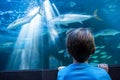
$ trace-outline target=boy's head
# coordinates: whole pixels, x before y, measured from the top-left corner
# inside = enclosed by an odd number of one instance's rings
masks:
[[[67,38],[66,43],[69,54],[78,62],[86,62],[84,61],[88,60],[89,56],[93,53],[94,53],[95,49],[95,46],[94,39],[91,32],[87,29],[85,28],[80,28],[76,29],[70,30],[65,34],[67,34]]]

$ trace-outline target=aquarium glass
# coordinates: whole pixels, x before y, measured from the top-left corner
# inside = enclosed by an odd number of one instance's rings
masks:
[[[72,57],[68,54],[65,43],[66,39],[66,31],[70,29],[81,28],[79,27],[85,28],[89,28],[94,36],[95,40],[96,48],[96,50],[89,60],[89,63],[94,66],[97,66],[97,64],[102,63],[106,63],[110,66],[119,65],[120,63],[120,0],[0,0],[0,71],[15,70],[28,70],[49,69],[56,69],[60,66],[66,66],[72,63]]]

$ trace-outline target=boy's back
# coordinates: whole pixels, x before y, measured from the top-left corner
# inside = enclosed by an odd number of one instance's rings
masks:
[[[68,66],[65,68],[64,68],[58,72],[58,80],[111,80],[108,74],[104,69],[96,67],[90,66],[89,64],[85,63],[77,63],[79,64],[75,63],[77,64],[72,64]]]

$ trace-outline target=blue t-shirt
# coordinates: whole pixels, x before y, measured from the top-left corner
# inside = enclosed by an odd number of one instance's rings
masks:
[[[57,80],[111,80],[110,76],[108,74],[104,69],[96,67],[94,67],[86,63],[75,63],[73,64],[72,64],[64,68],[58,72],[58,76]]]

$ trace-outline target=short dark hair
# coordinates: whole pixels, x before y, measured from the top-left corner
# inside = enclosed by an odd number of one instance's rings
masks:
[[[93,38],[92,34],[89,29],[85,28],[76,28],[78,29],[74,29],[67,31],[66,35],[67,35],[66,41],[66,45],[69,53],[76,61],[80,62],[84,62],[88,59],[90,55],[94,53],[95,49],[94,36]]]

